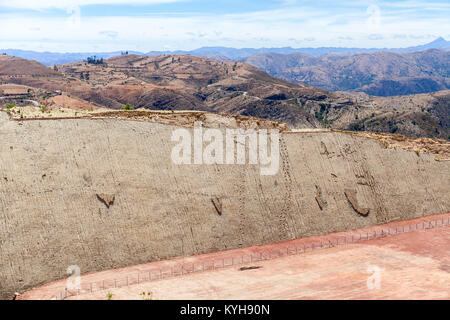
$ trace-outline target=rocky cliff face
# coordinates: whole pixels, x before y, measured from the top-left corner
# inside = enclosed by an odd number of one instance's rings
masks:
[[[261,176],[258,165],[174,165],[171,160],[173,125],[116,119],[80,119],[13,121],[0,111],[0,298],[8,299],[13,294],[50,281],[65,278],[67,266],[78,265],[83,273],[142,263],[155,260],[273,242],[355,228],[435,213],[450,211],[450,161],[437,161],[432,155],[384,148],[377,140],[337,132],[286,132],[280,134],[280,168],[275,176]]]

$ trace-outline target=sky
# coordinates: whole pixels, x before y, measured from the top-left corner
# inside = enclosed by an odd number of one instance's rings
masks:
[[[205,46],[220,46],[240,48],[279,47],[321,47],[398,48],[425,44],[439,37],[450,39],[450,2],[446,0],[397,0],[393,1],[361,0],[357,1],[345,0],[216,0],[13,0],[0,0],[0,48],[61,52],[102,52],[127,50],[144,52],[170,50],[190,50]]]

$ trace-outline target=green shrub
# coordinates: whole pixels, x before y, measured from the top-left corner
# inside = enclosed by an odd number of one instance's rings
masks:
[[[126,105],[121,108],[121,110],[135,110],[134,106],[133,108],[128,102]]]
[[[391,133],[395,133],[399,130],[398,129],[397,125],[393,125],[390,131]]]
[[[16,105],[13,103],[7,105],[7,109],[9,110],[15,107]]]
[[[140,293],[141,297],[142,295],[143,300],[152,300],[152,293],[151,291],[145,292],[146,291]]]

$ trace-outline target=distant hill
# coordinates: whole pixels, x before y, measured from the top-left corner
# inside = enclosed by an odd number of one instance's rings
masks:
[[[50,68],[43,65],[38,62],[17,57],[14,57],[6,55],[0,55],[0,76],[31,76],[35,75],[46,76],[55,76],[60,75]]]
[[[377,96],[388,96],[426,93],[450,89],[450,51],[446,51],[434,49],[409,53],[382,52],[358,54],[347,56],[328,55],[319,57],[298,53],[286,55],[270,53],[255,55],[238,60],[251,64],[272,75],[282,79],[301,83],[332,91],[358,91]]]
[[[210,59],[186,55],[141,56],[132,54],[118,56],[96,63],[80,62],[50,67],[46,67],[36,62],[8,56],[0,56],[0,82],[9,88],[15,84],[37,89],[29,92],[34,103],[57,109],[61,107],[86,110],[98,108],[120,109],[126,104],[139,108],[158,110],[197,110],[257,117],[286,123],[293,128],[331,128],[360,131],[399,133],[414,137],[435,137],[450,139],[450,122],[449,118],[450,90],[420,95],[388,97],[375,97],[356,92],[331,92],[307,85],[285,81],[272,76],[247,63],[214,61]],[[0,100],[0,107],[13,103],[25,107],[29,102],[20,97],[16,99],[9,96],[2,96]],[[433,58],[422,58],[422,72],[429,70]],[[360,64],[366,67],[365,72],[371,73],[371,64],[366,64],[369,55]],[[382,53],[380,60],[386,60],[386,53]],[[394,68],[388,64],[386,70]],[[309,56],[310,60],[318,58]]]
[[[400,49],[397,51],[410,51],[408,52],[417,51],[421,51],[431,49],[450,50],[450,41],[446,41],[444,38],[440,37],[434,41],[424,45],[406,48],[407,49]]]
[[[314,56],[320,56],[332,54],[341,55],[346,55],[362,53],[372,53],[381,51],[404,52],[409,52],[433,49],[450,50],[450,42],[441,37],[430,43],[418,46],[406,48],[354,48],[332,47],[308,48],[293,48],[289,47],[275,48],[240,48],[218,47],[204,47],[189,51],[153,51],[145,53],[134,51],[129,51],[129,54],[145,55],[150,56],[158,56],[166,54],[191,55],[203,57],[211,57],[217,60],[227,61],[240,58],[245,58],[256,54],[273,53],[284,54],[299,53],[303,53]],[[35,60],[47,66],[82,61],[91,56],[95,56],[105,59],[122,54],[118,51],[112,52],[65,53],[43,52],[28,51],[13,49],[0,49],[0,53],[5,53],[9,55],[21,57],[27,59]]]
[[[4,50],[0,49],[0,53],[6,53],[7,55],[24,58],[24,59],[33,60],[37,61],[47,66],[57,65],[86,60],[88,57],[95,56],[99,58],[108,59],[108,58],[120,55],[121,53],[120,51],[114,52],[97,52],[75,53],[66,53],[44,52],[28,51],[24,50],[12,49],[6,49]],[[144,55],[144,53],[130,51],[129,54],[135,54]]]
[[[377,48],[355,48],[333,47],[305,48],[294,48],[290,47],[274,48],[261,48],[257,49],[251,48],[244,48],[240,49],[224,47],[204,47],[190,51],[155,51],[149,52],[145,55],[155,56],[165,54],[186,54],[205,57],[221,56],[230,59],[245,58],[257,54],[273,53],[282,54],[303,53],[314,56],[318,56],[334,54],[339,55],[345,55],[361,53],[372,53],[381,51],[404,52],[423,51],[421,50],[433,49],[450,50],[450,42],[441,37],[434,41],[424,45],[405,48],[385,48],[381,49]]]

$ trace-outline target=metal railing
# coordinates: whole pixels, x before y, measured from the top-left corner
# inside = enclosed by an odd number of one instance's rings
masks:
[[[241,266],[263,261],[299,254],[311,251],[357,243],[415,231],[437,228],[450,225],[450,217],[440,219],[394,227],[384,226],[374,226],[374,231],[364,233],[348,231],[343,233],[349,233],[343,236],[335,235],[330,235],[316,236],[323,239],[308,241],[307,238],[297,240],[305,243],[298,245],[288,245],[282,248],[269,250],[263,249],[258,252],[231,256],[202,262],[184,263],[165,268],[152,268],[147,271],[142,272],[119,279],[111,279],[86,283],[82,283],[79,289],[75,290],[69,290],[66,288],[58,293],[54,299],[58,300],[62,300],[68,297],[82,295],[105,290],[118,288],[172,278],[200,272],[205,272],[235,266]]]

